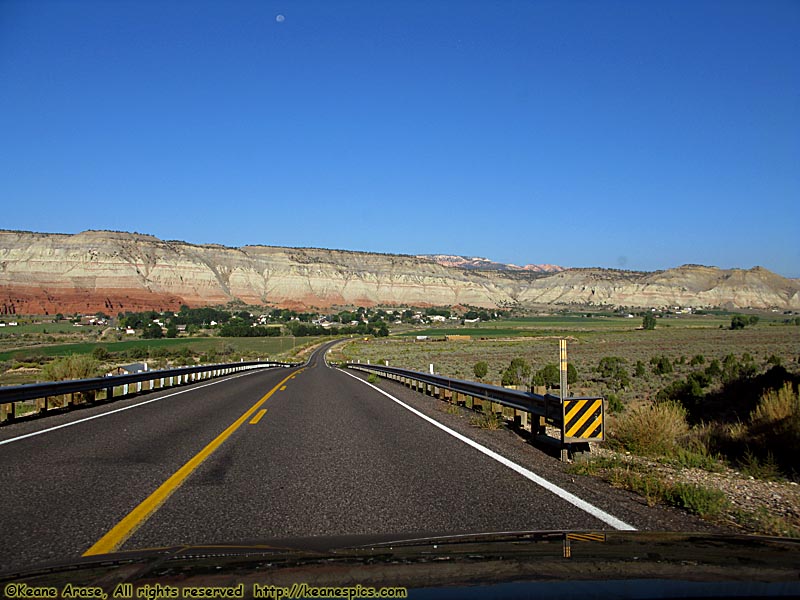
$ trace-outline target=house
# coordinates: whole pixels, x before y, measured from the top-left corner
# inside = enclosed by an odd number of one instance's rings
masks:
[[[128,335],[132,335],[136,334],[135,329],[128,327],[127,329],[126,327],[125,334]]]
[[[147,363],[131,363],[131,364],[119,366],[113,369],[107,373],[107,376],[133,374],[148,371],[148,367]]]

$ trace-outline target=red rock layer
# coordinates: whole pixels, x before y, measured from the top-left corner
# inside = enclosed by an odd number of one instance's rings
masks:
[[[68,289],[50,290],[26,286],[1,286],[0,291],[0,314],[8,315],[19,314],[92,314],[100,311],[115,317],[119,312],[153,310],[178,310],[182,304],[195,305],[175,295],[154,293],[139,289],[115,289],[101,292],[92,290]]]

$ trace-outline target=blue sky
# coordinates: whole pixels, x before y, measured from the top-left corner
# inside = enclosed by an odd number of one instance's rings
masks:
[[[446,253],[486,256],[499,261],[654,270],[690,263],[749,268],[758,264],[787,276],[800,277],[800,3],[793,1],[714,2],[374,1],[92,1],[0,0],[0,228],[72,233],[94,228],[136,231],[195,243],[252,244],[325,247],[394,253]]]

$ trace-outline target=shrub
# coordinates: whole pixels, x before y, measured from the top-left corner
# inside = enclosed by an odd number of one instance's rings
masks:
[[[722,369],[720,363],[717,359],[713,359],[709,365],[705,370],[705,372],[709,377],[716,378],[720,377],[722,373]]]
[[[690,362],[691,367],[692,366],[696,366],[701,365],[705,363],[705,359],[704,355],[700,354],[698,354],[693,357]]]
[[[604,377],[612,377],[617,373],[619,369],[624,368],[627,363],[625,359],[615,356],[608,356],[601,359],[598,364],[597,370],[600,375]]]
[[[644,363],[640,360],[637,360],[635,366],[634,374],[637,378],[639,377],[643,377],[646,373],[645,367]]]
[[[502,419],[493,413],[491,413],[473,417],[470,420],[470,424],[474,427],[483,429],[496,430],[502,426]]]
[[[619,413],[624,410],[624,406],[617,395],[612,393],[607,396],[608,408],[609,413]]]
[[[45,378],[50,381],[55,381],[83,379],[101,376],[102,372],[99,362],[93,357],[88,355],[76,354],[57,359],[44,366],[42,371]]]
[[[685,483],[678,483],[667,492],[667,499],[670,504],[683,508],[704,518],[717,516],[728,506],[728,502],[723,492],[719,490]]]
[[[663,355],[658,357],[652,357],[650,362],[653,367],[653,372],[659,375],[663,375],[668,374],[673,372],[673,365],[668,356]]]
[[[771,354],[767,360],[766,359],[767,364],[775,366],[781,366],[782,364],[781,358],[774,354]]]
[[[782,422],[800,419],[800,401],[797,393],[793,388],[791,384],[787,382],[778,390],[769,390],[764,394],[755,410],[751,413],[750,418],[753,425],[758,426],[775,426]]]
[[[375,374],[373,373],[368,376],[367,380],[368,382],[373,384],[377,384],[379,380],[379,377]]]
[[[742,457],[737,461],[737,465],[743,474],[758,479],[769,481],[773,481],[779,479],[781,475],[780,467],[776,462],[772,453],[768,452],[765,459],[761,460],[748,449]]]
[[[701,403],[705,396],[704,388],[708,386],[710,382],[710,378],[704,372],[694,372],[689,375],[685,381],[675,381],[665,388],[658,392],[657,397],[658,401],[673,401],[681,403],[684,407],[691,410],[696,407]]]
[[[677,402],[667,401],[646,405],[638,406],[625,412],[617,422],[611,437],[624,448],[634,453],[646,455],[671,454],[688,434],[689,429],[686,418],[686,409]]]
[[[488,371],[488,364],[484,361],[479,361],[473,366],[473,370],[475,375],[477,379],[481,380],[487,375]]]
[[[630,378],[626,367],[627,361],[619,357],[613,356],[608,357],[603,357],[598,364],[597,369],[601,376],[608,378],[615,389],[622,389],[630,386]]]

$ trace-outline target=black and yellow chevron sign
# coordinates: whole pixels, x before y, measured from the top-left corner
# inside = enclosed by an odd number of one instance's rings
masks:
[[[603,440],[603,398],[579,399],[564,398],[563,402],[564,418],[564,437],[585,440]]]
[[[604,533],[587,533],[581,534],[569,533],[566,538],[573,541],[582,541],[601,542],[605,542],[606,538]]]

